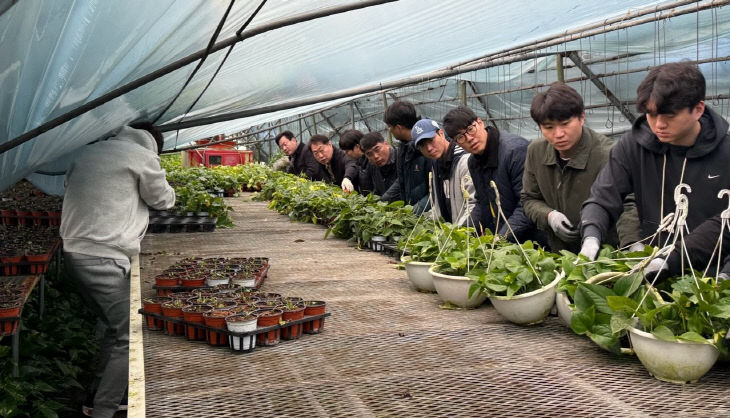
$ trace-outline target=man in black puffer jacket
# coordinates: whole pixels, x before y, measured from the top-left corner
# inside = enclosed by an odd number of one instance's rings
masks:
[[[486,229],[505,237],[509,240],[523,241],[536,238],[535,224],[526,217],[521,204],[522,178],[528,143],[524,138],[507,132],[501,132],[496,128],[487,126],[470,108],[458,107],[448,112],[444,118],[443,125],[448,135],[467,152],[471,154],[468,161],[469,170],[476,192],[476,204],[472,213],[472,218],[480,233]],[[497,221],[498,213],[495,190],[490,186],[491,180],[495,182],[500,195],[501,208],[515,235],[511,234],[505,221]]]
[[[687,62],[665,64],[652,69],[637,89],[637,110],[645,114],[635,122],[631,131],[626,133],[611,151],[609,161],[599,174],[583,207],[581,214],[581,226],[583,239],[582,254],[594,259],[609,226],[614,223],[623,210],[623,198],[630,193],[635,193],[642,237],[655,234],[663,216],[675,211],[674,192],[676,186],[683,182],[691,187],[686,223],[691,233],[707,220],[720,214],[728,204],[717,197],[720,190],[730,188],[730,171],[727,167],[730,156],[730,142],[728,134],[728,123],[718,114],[704,105],[705,78],[695,65]]]
[[[354,191],[354,182],[357,182],[359,171],[354,160],[350,159],[342,150],[333,146],[329,139],[323,135],[315,135],[310,138],[310,148],[319,165],[319,176],[324,182],[340,186],[344,191],[349,192]]]

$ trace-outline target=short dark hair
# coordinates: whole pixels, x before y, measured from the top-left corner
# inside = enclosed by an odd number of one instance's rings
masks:
[[[139,121],[128,124],[130,128],[144,130],[150,133],[153,137],[156,143],[157,147],[157,151],[158,155],[161,154],[164,143],[164,138],[161,132],[152,122],[146,121]]]
[[[468,107],[460,106],[449,111],[445,116],[443,122],[443,127],[449,137],[454,138],[460,131],[464,130],[477,119],[477,115]]]
[[[378,132],[371,132],[364,135],[360,141],[360,146],[364,153],[373,148],[378,143],[385,142],[384,137]]]
[[[417,115],[415,107],[411,102],[398,100],[388,106],[384,114],[383,120],[387,125],[392,126],[401,125],[408,129],[412,129],[415,124],[421,118]]]
[[[706,84],[704,76],[695,64],[686,61],[665,64],[651,69],[646,77],[639,85],[637,89],[637,110],[642,113],[647,113],[647,104],[653,100],[658,114],[669,114],[687,108],[691,108],[704,100],[706,91]]]
[[[312,144],[316,143],[325,144],[329,144],[330,140],[327,136],[323,135],[313,135],[310,139],[309,143],[310,149]]]
[[[539,125],[544,123],[549,120],[556,121],[562,121],[567,120],[573,117],[580,117],[584,112],[584,103],[582,98],[576,90],[569,86],[561,82],[554,82],[548,90],[537,94],[532,101],[530,112],[532,119]]]
[[[287,130],[280,133],[275,137],[275,141],[277,144],[277,146],[279,146],[279,142],[282,137],[286,137],[288,140],[292,140],[294,138],[294,134],[290,131]]]
[[[341,134],[339,144],[340,149],[347,151],[353,150],[355,146],[359,144],[363,136],[362,132],[358,130],[350,129]]]

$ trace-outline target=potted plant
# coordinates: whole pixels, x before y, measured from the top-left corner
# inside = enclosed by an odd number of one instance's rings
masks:
[[[19,322],[18,318],[20,317],[24,301],[23,298],[11,295],[0,298],[0,336],[9,335],[14,334],[17,330]]]
[[[446,243],[446,238],[450,230],[450,226],[445,226],[446,229],[418,226],[412,233],[408,240],[401,240],[398,245],[400,250],[407,250],[409,254],[400,258],[405,267],[408,278],[417,290],[427,292],[436,292],[432,276],[428,271],[433,265],[442,248]]]
[[[255,332],[257,328],[257,316],[253,313],[246,313],[242,314],[237,314],[226,317],[226,324],[229,331],[236,333],[245,334],[243,335],[237,335],[231,334],[228,336],[231,349],[235,351],[246,352],[253,350],[255,348],[257,336],[252,332]]]
[[[304,317],[305,306],[302,302],[290,299],[282,306],[282,320],[286,322],[298,320]],[[302,334],[303,330],[302,324],[302,323],[285,326],[281,331],[281,338],[285,340],[291,340],[300,338]]]
[[[322,301],[305,301],[304,304],[305,305],[304,316],[313,316],[324,315],[326,310],[326,302]],[[324,325],[324,316],[304,323],[303,329],[304,333],[311,334],[315,334],[320,333]]]
[[[659,298],[646,298],[638,303],[633,299],[621,296],[608,296],[607,304],[617,313],[612,320],[611,327],[614,332],[628,330],[631,342],[638,358],[650,374],[660,380],[676,383],[696,382],[713,366],[721,352],[727,355],[728,349],[726,338],[730,321],[730,281],[718,282],[715,278],[703,277],[697,271],[668,281],[670,288],[662,292],[672,300],[668,303]],[[636,314],[638,322],[632,315]]]
[[[203,314],[212,310],[214,308],[210,305],[189,305],[182,308],[183,317],[186,324],[186,329],[185,333],[188,340],[206,340],[206,333],[204,328],[197,327],[190,324],[204,324]]]
[[[183,316],[182,309],[187,304],[181,299],[174,299],[161,305],[162,315],[174,321],[165,321],[165,330],[168,335],[185,335],[185,327],[181,320]]]
[[[172,300],[168,297],[153,297],[143,299],[143,309],[145,313],[149,313],[153,314],[162,315],[162,304]],[[148,330],[160,330],[164,328],[164,320],[160,319],[150,316],[146,316],[146,321]]]
[[[556,272],[556,255],[543,250],[529,241],[522,244],[509,244],[488,249],[484,254],[487,259],[486,268],[473,269],[466,275],[476,280],[470,289],[470,295],[474,292],[481,292],[489,295],[490,302],[503,317],[511,322],[521,325],[529,325],[542,322],[551,310],[555,300],[555,289],[561,278]]]
[[[269,326],[279,325],[282,317],[282,311],[278,309],[269,309],[265,308],[263,309],[259,309],[254,313],[258,316],[257,326],[260,327],[271,327]],[[272,346],[277,345],[280,341],[281,328],[277,328],[270,331],[258,334],[257,337],[257,343],[261,346]]]
[[[226,318],[232,314],[229,309],[223,308],[216,308],[203,313],[203,319],[204,323],[209,329],[206,330],[206,341],[212,346],[228,345],[228,340],[227,335],[213,330],[214,329],[226,329]]]
[[[472,278],[466,276],[473,270],[486,267],[485,260],[483,256],[486,246],[491,246],[494,237],[489,233],[479,237],[473,237],[474,229],[461,227],[450,231],[450,247],[441,253],[429,271],[433,278],[435,288],[440,298],[445,302],[462,308],[471,309],[480,306],[486,299],[487,295],[480,291],[470,291],[472,284]]]

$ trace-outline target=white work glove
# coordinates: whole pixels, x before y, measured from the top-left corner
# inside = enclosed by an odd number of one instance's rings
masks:
[[[600,241],[595,237],[589,236],[584,239],[580,252],[580,254],[586,257],[592,261],[596,259],[598,252],[600,248]]]
[[[351,179],[345,178],[344,178],[341,184],[342,190],[348,193],[354,191],[354,186],[350,180]]]
[[[717,281],[720,282],[730,279],[730,277],[727,273],[721,272],[717,277]]]
[[[628,250],[629,253],[636,252],[643,252],[645,248],[645,244],[644,244],[640,242],[636,242],[632,244],[631,245]]]
[[[658,257],[651,260],[649,264],[644,268],[644,275],[648,280],[653,280],[655,276],[664,272],[668,271],[668,265],[663,258]]]
[[[577,241],[580,237],[580,233],[563,213],[553,209],[548,215],[548,224],[558,238],[565,242],[572,242]]]

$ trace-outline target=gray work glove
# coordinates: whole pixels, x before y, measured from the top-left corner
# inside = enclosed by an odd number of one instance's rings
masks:
[[[584,239],[580,252],[580,254],[592,261],[596,259],[598,252],[600,248],[600,242],[598,238],[589,236]]]
[[[730,275],[728,275],[728,273],[721,272],[717,277],[717,281],[720,282],[730,279]]]
[[[655,277],[658,276],[660,277],[655,281],[660,282],[664,280],[668,274],[668,263],[666,263],[664,258],[659,257],[650,261],[650,262],[644,269],[643,273],[645,278],[650,281],[654,281]]]
[[[548,224],[558,238],[565,242],[572,242],[577,241],[580,237],[580,233],[563,213],[553,209],[548,215]]]

